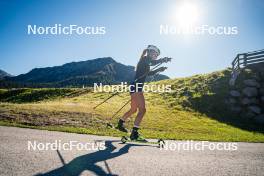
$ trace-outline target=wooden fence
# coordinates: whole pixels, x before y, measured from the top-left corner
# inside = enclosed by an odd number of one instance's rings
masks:
[[[234,85],[235,83],[235,81],[241,70],[242,69],[250,65],[262,63],[264,63],[264,49],[262,50],[260,50],[246,53],[238,54],[235,58],[232,63],[232,73],[230,83],[230,85]]]

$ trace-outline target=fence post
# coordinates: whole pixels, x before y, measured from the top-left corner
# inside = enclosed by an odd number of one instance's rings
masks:
[[[239,53],[236,58],[237,58],[238,69],[240,69],[240,60],[239,56],[240,58]]]
[[[243,66],[246,67],[247,65],[247,55],[245,54],[243,54],[243,59],[244,61]]]

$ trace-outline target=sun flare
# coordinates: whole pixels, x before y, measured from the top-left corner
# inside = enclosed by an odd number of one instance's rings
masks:
[[[189,2],[185,2],[178,7],[177,6],[176,12],[176,16],[177,22],[180,27],[189,27],[194,25],[199,21],[199,17],[200,15],[199,10],[196,4],[194,4]]]

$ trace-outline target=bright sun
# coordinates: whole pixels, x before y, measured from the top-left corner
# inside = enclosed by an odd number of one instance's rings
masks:
[[[189,2],[185,2],[179,6],[176,10],[176,18],[179,26],[182,27],[189,27],[194,25],[198,22],[200,14],[199,15],[199,10],[195,4]]]

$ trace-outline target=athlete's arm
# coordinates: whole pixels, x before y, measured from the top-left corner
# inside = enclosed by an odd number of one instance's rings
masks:
[[[159,60],[151,60],[149,65],[152,66],[154,66],[160,63],[162,63],[162,59],[157,59]]]
[[[161,58],[157,60],[150,60],[150,66],[154,66],[160,63],[166,63],[171,61],[171,58],[167,57],[163,57],[165,58]]]
[[[149,76],[151,76],[157,74],[158,72],[162,72],[166,70],[168,68],[166,67],[161,67],[157,69],[149,72],[148,75]]]

